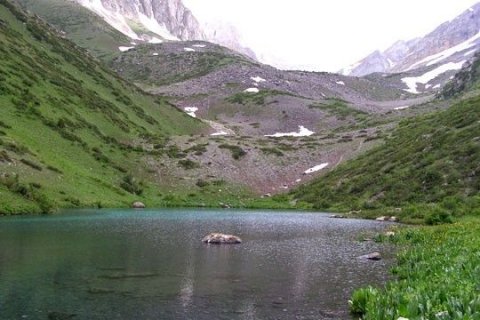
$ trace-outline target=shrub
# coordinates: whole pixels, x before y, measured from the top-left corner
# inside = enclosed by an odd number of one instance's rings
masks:
[[[447,210],[439,207],[435,207],[426,215],[425,219],[425,223],[429,225],[437,225],[442,224],[453,223],[453,217],[451,213]]]
[[[143,193],[142,183],[137,181],[132,175],[126,175],[122,180],[120,184],[120,187],[126,191],[133,194],[140,195]]]
[[[210,184],[206,181],[202,179],[198,179],[196,183],[196,187],[197,186],[201,188],[203,188],[209,185]]]
[[[198,168],[201,166],[196,162],[193,161],[189,159],[184,159],[186,160],[182,160],[178,161],[178,165],[182,167],[187,170]]]
[[[240,146],[225,144],[223,144],[218,147],[222,149],[227,149],[231,151],[232,156],[235,160],[239,160],[239,159],[247,154],[247,152],[243,150]]]

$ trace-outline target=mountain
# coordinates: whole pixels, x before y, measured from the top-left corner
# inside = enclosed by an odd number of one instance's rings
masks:
[[[40,18],[27,15],[10,1],[0,0],[0,102],[2,106],[0,125],[0,213],[46,212],[55,207],[90,206],[125,206],[137,199],[157,197],[161,190],[173,191],[165,173],[161,179],[150,173],[155,158],[164,153],[164,148],[171,136],[203,133],[207,126],[179,111],[163,97],[146,94],[119,77],[70,41],[62,38],[62,34],[46,25]]]
[[[309,202],[318,209],[349,210],[378,209],[385,213],[390,208],[394,210],[392,214],[412,218],[423,217],[428,210],[414,207],[439,202],[448,209],[471,205],[478,206],[480,199],[480,177],[479,173],[480,149],[479,137],[480,131],[480,112],[478,107],[480,103],[480,55],[477,54],[473,63],[464,67],[451,83],[451,87],[445,88],[441,95],[447,97],[457,96],[454,104],[446,110],[403,120],[384,143],[355,159],[345,163],[333,171],[312,183],[302,186],[293,193],[296,199]]]
[[[476,51],[480,48],[480,2],[464,12],[453,20],[444,23],[422,38],[418,38],[407,41],[399,41],[383,52],[376,51],[360,61],[342,70],[342,74],[354,76],[362,76],[377,72],[386,73],[397,73],[404,72],[424,67],[426,71],[430,71],[442,66],[447,71],[458,71],[462,63],[471,58]]]
[[[159,42],[165,40],[191,40],[196,39],[200,40],[205,38],[198,22],[190,11],[182,4],[181,0],[74,0],[101,16],[107,22],[118,30],[134,40],[147,40],[153,42]]]

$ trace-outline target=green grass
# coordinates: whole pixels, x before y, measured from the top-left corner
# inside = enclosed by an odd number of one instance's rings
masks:
[[[204,76],[223,67],[234,63],[243,64],[250,64],[251,62],[227,52],[223,52],[221,47],[214,47],[218,51],[200,52],[185,52],[181,49],[175,53],[169,53],[160,45],[153,47],[150,45],[139,45],[134,49],[124,53],[112,61],[111,65],[113,69],[118,70],[123,77],[131,81],[147,87],[165,85],[184,81]],[[153,56],[154,51],[157,55]]]
[[[445,111],[403,120],[386,142],[363,155],[340,166],[322,178],[300,188],[292,193],[297,199],[310,203],[314,208],[326,210],[376,210],[381,212],[389,208],[404,207],[400,214],[407,218],[415,213],[419,219],[425,218],[425,211],[418,207],[434,203],[438,204],[444,201],[452,201],[458,204],[463,204],[480,192],[480,177],[478,164],[480,163],[480,97],[477,96],[457,103]]]
[[[231,152],[233,159],[238,160],[247,154],[247,152],[243,150],[240,146],[227,144],[222,144],[218,146],[221,149],[227,149]]]
[[[368,287],[355,291],[350,302],[351,312],[363,319],[368,320],[397,319],[401,317],[409,319],[449,319],[453,320],[474,319],[480,319],[480,223],[478,216],[456,224],[433,227],[407,228],[402,230],[390,240],[401,248],[397,258],[397,265],[392,269],[396,280],[390,282],[383,288]]]
[[[154,178],[146,164],[147,158],[161,154],[163,149],[150,151],[149,145],[164,145],[169,136],[191,134],[203,131],[204,125],[175,108],[165,98],[148,95],[121,79],[68,40],[64,39],[37,18],[28,16],[8,1],[0,0],[0,101],[1,111],[0,134],[0,183],[2,194],[0,205],[0,213],[48,212],[57,207],[86,206],[126,206],[138,198],[155,203],[155,191],[170,187]],[[125,181],[125,176],[132,176],[141,183],[142,193],[133,180]],[[7,179],[16,179],[13,184]]]
[[[368,113],[366,112],[355,109],[349,106],[346,101],[339,99],[331,99],[324,102],[317,102],[310,105],[309,108],[317,108],[337,117],[340,120],[344,120],[348,118],[352,118],[358,121],[363,121],[368,119]]]
[[[275,96],[280,95],[287,95],[291,96],[293,94],[286,92],[275,90],[260,90],[258,93],[240,92],[233,95],[225,99],[227,102],[236,104],[247,105],[254,105],[263,106],[266,102],[266,98]]]
[[[99,16],[78,4],[72,1],[58,0],[17,0],[23,7],[40,16],[58,29],[64,31],[67,38],[73,41],[79,46],[88,50],[91,54],[104,60],[109,61],[114,57],[119,54],[119,46],[130,44],[130,39],[109,25]]]

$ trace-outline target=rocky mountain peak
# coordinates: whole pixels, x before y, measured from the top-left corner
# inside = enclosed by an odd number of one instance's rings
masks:
[[[138,40],[148,40],[152,42],[160,42],[164,40],[204,40],[205,36],[200,25],[189,9],[184,6],[181,0],[74,0],[104,18],[104,20],[121,32],[133,39]]]
[[[344,75],[361,76],[377,72],[390,73],[397,73],[411,70],[422,67],[427,67],[442,63],[458,63],[472,57],[480,46],[480,2],[474,6],[469,8],[453,20],[445,22],[430,33],[423,37],[414,39],[407,41],[398,41],[389,48],[383,52],[378,51],[371,54],[357,63],[341,71]]]

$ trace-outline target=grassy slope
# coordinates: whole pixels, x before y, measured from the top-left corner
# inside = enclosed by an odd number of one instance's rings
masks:
[[[332,172],[311,184],[303,186],[294,192],[296,198],[311,203],[315,208],[341,210],[379,209],[387,207],[399,207],[438,202],[458,203],[479,194],[480,186],[480,97],[476,96],[457,103],[445,111],[402,121],[391,137],[382,145],[364,155],[341,166]],[[404,215],[413,215],[417,213],[405,209]]]
[[[132,41],[127,37],[107,24],[103,19],[80,5],[72,1],[58,0],[16,0],[24,8],[40,16],[56,28],[65,32],[65,36],[81,47],[86,49],[93,55],[100,58],[105,61],[108,61],[119,53],[118,46],[127,45]]]
[[[161,98],[147,95],[125,82],[93,60],[80,49],[68,41],[61,38],[37,19],[26,16],[5,0],[0,0],[0,101],[1,111],[0,134],[0,212],[8,213],[48,211],[52,206],[96,205],[107,206],[124,206],[137,197],[120,187],[124,178],[130,174],[143,181],[144,197],[150,198],[156,195],[156,188],[150,178],[151,174],[142,167],[142,156],[150,154],[142,149],[147,145],[162,145],[171,134],[190,134],[201,130],[204,125],[174,108]],[[133,185],[141,183],[136,180]]]
[[[124,53],[113,60],[111,64],[112,68],[116,70],[125,78],[142,86],[152,87],[166,85],[204,76],[214,71],[223,67],[235,63],[240,64],[249,64],[254,63],[227,49],[217,45],[209,44],[209,52],[185,52],[184,48],[190,44],[186,42],[181,43],[157,44],[140,45],[129,51]]]
[[[383,288],[374,288],[370,287],[357,290],[353,295],[350,305],[352,312],[366,320],[398,319],[402,317],[408,319],[480,319],[480,298],[479,294],[480,284],[480,236],[480,226],[478,217],[468,219],[456,224],[432,227],[410,228],[402,230],[396,235],[389,239],[400,247],[397,266],[393,270],[396,280],[389,283]]]

